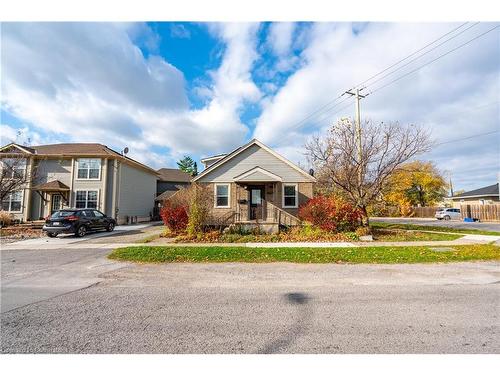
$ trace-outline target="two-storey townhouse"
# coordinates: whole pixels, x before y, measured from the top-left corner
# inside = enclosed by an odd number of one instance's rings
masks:
[[[95,208],[116,219],[120,223],[149,220],[153,211],[158,175],[156,171],[145,165],[115,151],[104,145],[96,143],[75,143],[27,146],[12,143],[0,148],[0,157],[2,164],[11,160],[25,160],[21,162],[16,162],[17,173],[24,173],[31,176],[21,188],[11,193],[1,202],[3,210],[10,212],[16,219],[24,221],[41,219],[58,209],[70,207],[83,208]]]

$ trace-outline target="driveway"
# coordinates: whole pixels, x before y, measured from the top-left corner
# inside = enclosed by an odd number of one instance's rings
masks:
[[[477,222],[467,223],[462,221],[456,220],[451,220],[447,221],[428,218],[390,218],[374,217],[369,220],[375,222],[399,223],[406,224],[424,225],[440,227],[445,227],[467,229],[475,229],[489,231],[493,231],[500,232],[500,223],[494,222]]]
[[[59,235],[55,238],[51,238],[46,236],[12,242],[3,245],[4,248],[20,248],[24,249],[49,248],[55,249],[61,247],[70,247],[67,245],[72,245],[84,243],[113,243],[134,242],[152,235],[161,233],[164,227],[157,222],[149,222],[144,224],[124,225],[116,226],[113,232],[102,231],[89,233],[84,237],[79,238],[72,234],[63,234]]]
[[[498,353],[500,349],[500,262],[488,262],[423,265],[354,265],[273,263],[269,264],[169,264],[147,265],[113,262],[104,258],[108,251],[97,248],[80,250],[2,250],[2,281],[1,352],[60,353]]]

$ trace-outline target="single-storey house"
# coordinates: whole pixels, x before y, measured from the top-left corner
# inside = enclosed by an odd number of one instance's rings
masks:
[[[247,224],[251,227],[258,223],[259,228],[268,231],[276,231],[280,225],[293,225],[298,223],[297,215],[299,206],[307,202],[313,195],[313,188],[316,181],[315,177],[254,138],[253,140],[227,154],[222,154],[201,159],[206,168],[198,175],[192,179],[193,183],[203,184],[208,186],[212,199],[211,204],[213,217],[227,222]]]
[[[480,205],[491,204],[500,204],[499,183],[483,187],[473,190],[465,192],[461,194],[450,197],[453,202],[453,206],[458,209],[463,204],[476,204]]]
[[[104,145],[96,143],[73,143],[27,146],[11,143],[0,148],[0,164],[16,162],[16,172],[31,176],[18,191],[10,193],[1,203],[2,209],[11,213],[15,219],[25,221],[42,219],[54,211],[64,208],[95,208],[116,219],[119,224],[130,222],[150,220],[153,210],[156,193],[158,175],[156,171],[143,164],[117,152]]]

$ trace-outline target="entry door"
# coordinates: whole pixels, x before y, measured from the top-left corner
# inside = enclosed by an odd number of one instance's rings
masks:
[[[249,215],[249,220],[262,219],[263,217],[263,210],[264,188],[262,187],[251,187],[249,190],[249,196],[250,194],[249,200],[250,204]]]
[[[59,194],[52,194],[51,209],[51,214],[56,211],[60,210],[62,207],[62,196]]]

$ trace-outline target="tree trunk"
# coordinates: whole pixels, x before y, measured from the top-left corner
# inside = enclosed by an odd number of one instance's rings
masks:
[[[362,206],[361,209],[362,213],[362,217],[361,220],[362,226],[368,227],[369,225],[369,218],[366,206]]]

